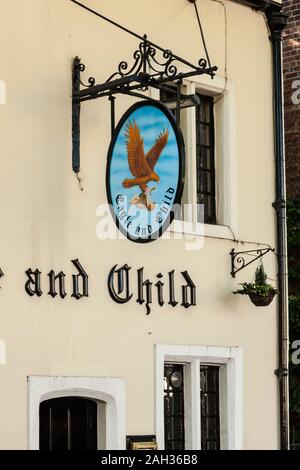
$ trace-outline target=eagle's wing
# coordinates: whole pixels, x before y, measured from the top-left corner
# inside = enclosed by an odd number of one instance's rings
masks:
[[[162,151],[167,143],[169,134],[168,130],[166,129],[161,132],[157,138],[154,145],[153,146],[149,151],[146,156],[146,159],[151,169],[152,170],[153,170]]]
[[[128,123],[126,128],[125,135],[127,147],[127,152],[129,167],[131,172],[133,176],[138,177],[145,176],[152,172],[147,162],[144,152],[144,144],[140,132],[138,125],[133,121]]]

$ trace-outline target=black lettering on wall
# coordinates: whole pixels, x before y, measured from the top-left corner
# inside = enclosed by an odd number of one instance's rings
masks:
[[[59,282],[59,293],[61,298],[65,298],[67,294],[66,295],[65,288],[65,275],[61,270],[56,276],[54,270],[52,270],[48,273],[49,281],[49,290],[48,294],[53,297],[53,298],[57,296],[56,285],[56,280],[60,281]]]
[[[178,303],[175,298],[175,294],[174,275],[174,270],[173,270],[168,273],[169,275],[169,305],[172,305],[170,306],[175,307]]]
[[[88,276],[78,259],[74,259],[76,260],[71,260],[71,261],[74,265],[78,271],[78,274],[74,275],[73,273],[72,277],[73,285],[73,290],[72,297],[76,298],[78,300],[82,298],[83,297],[87,297],[89,296],[88,287]],[[81,290],[80,287],[80,283],[81,285]]]
[[[188,308],[191,306],[195,306],[196,304],[196,287],[192,280],[187,271],[181,272],[181,273],[187,283],[186,286],[182,286],[182,304],[180,304],[186,308]],[[190,297],[190,302],[189,300]]]
[[[117,270],[116,271],[117,264],[111,270],[108,277],[108,287],[109,293],[112,299],[116,302],[120,304],[126,303],[131,299],[133,294],[130,294],[129,287],[129,272],[131,268],[126,264]],[[114,285],[116,276],[117,278],[117,292]]]
[[[0,267],[0,280],[4,275],[4,274],[2,270],[1,269]],[[0,286],[0,288],[1,288],[1,287]]]
[[[152,303],[152,281],[151,283],[148,279],[145,281],[143,281],[143,272],[144,268],[141,268],[137,270],[138,275],[138,295],[137,302],[142,305],[146,300],[146,314],[149,315],[151,311],[149,304]],[[144,299],[144,286],[146,289],[146,299]]]
[[[25,272],[28,278],[28,279],[25,284],[25,290],[29,296],[32,296],[37,295],[39,298],[42,294],[41,285],[41,272],[37,269],[34,271],[30,268]]]
[[[157,287],[157,291],[158,301],[159,305],[162,306],[164,305],[163,294],[163,289],[164,283],[160,280],[164,277],[163,276],[160,272],[156,277],[159,279],[155,285]]]

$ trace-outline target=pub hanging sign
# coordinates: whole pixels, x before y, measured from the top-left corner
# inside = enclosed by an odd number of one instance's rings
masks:
[[[171,112],[160,103],[152,101],[143,101],[135,104],[124,114],[115,130],[108,152],[106,182],[107,196],[112,215],[119,230],[129,239],[135,242],[150,242],[160,237],[172,221],[177,204],[180,204],[183,189],[185,156],[182,135]]]

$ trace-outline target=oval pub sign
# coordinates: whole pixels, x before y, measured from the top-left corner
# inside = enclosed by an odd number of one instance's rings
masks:
[[[126,237],[135,242],[149,242],[158,239],[173,220],[175,208],[174,204],[180,204],[183,187],[184,171],[184,148],[182,136],[173,116],[170,111],[158,102],[143,101],[135,104],[124,114],[115,130],[108,153],[106,180],[107,195],[113,217],[117,226]]]

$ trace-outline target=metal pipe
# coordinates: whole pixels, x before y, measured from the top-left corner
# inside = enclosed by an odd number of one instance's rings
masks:
[[[275,372],[278,377],[279,381],[280,419],[280,438],[281,450],[289,450],[289,421],[288,356],[289,343],[288,340],[288,300],[287,271],[287,240],[286,217],[285,162],[284,135],[283,102],[282,56],[282,32],[287,23],[287,19],[286,15],[267,9],[267,16],[271,32],[271,37],[273,48],[273,71],[275,135],[276,182],[276,200],[273,205],[276,211],[277,227],[277,250],[278,272],[278,288],[279,292],[278,299],[278,359],[279,367]]]
[[[287,15],[283,14],[281,5],[271,0],[235,0],[239,3],[265,12],[271,32],[273,63],[274,123],[276,176],[276,200],[273,205],[276,211],[277,253],[278,279],[278,368],[275,372],[278,378],[279,388],[280,430],[280,446],[281,450],[285,450],[289,449],[289,402],[288,395],[289,391],[288,386],[288,352],[289,348],[288,335],[288,296],[287,273],[287,245],[286,212],[285,167],[284,134],[283,105],[282,54],[282,32],[287,23]]]

